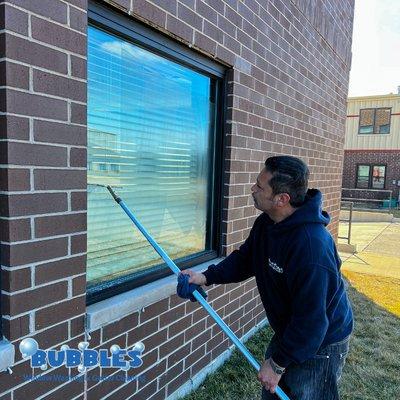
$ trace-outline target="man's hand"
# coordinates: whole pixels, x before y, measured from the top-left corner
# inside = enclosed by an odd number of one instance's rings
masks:
[[[182,270],[181,273],[184,274],[189,275],[189,279],[188,281],[189,283],[193,283],[199,285],[205,285],[206,283],[206,278],[204,274],[195,272],[195,271],[190,270],[186,269],[187,270]]]
[[[270,391],[271,393],[275,393],[276,389],[281,378],[281,375],[277,374],[273,371],[269,360],[271,359],[267,359],[262,365],[258,373],[258,374],[257,378],[265,388],[265,389]]]

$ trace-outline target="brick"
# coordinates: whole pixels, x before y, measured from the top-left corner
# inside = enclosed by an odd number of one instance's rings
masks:
[[[59,170],[41,169],[34,171],[34,186],[35,190],[59,190],[78,189],[82,189],[86,188],[86,170]]]
[[[84,332],[85,328],[85,320],[84,316],[80,316],[72,319],[70,323],[71,327],[70,329],[71,337],[75,336],[80,335]],[[90,347],[96,347],[97,343],[97,338],[99,342],[100,340],[100,336],[99,331],[95,331],[97,332],[91,332],[90,335],[91,336],[90,343]]]
[[[170,15],[167,15],[167,22],[166,26],[168,31],[169,31],[178,37],[185,40],[190,43],[192,42],[193,34],[193,30],[190,26],[175,18]]]
[[[170,310],[165,313],[160,314],[160,327],[163,327],[184,316],[185,314],[185,304],[182,304]]]
[[[203,33],[218,43],[222,43],[223,42],[224,32],[216,26],[210,23],[206,20],[204,22],[204,29]]]
[[[72,295],[75,296],[76,296],[87,293],[86,292],[86,276],[83,275],[72,279]]]
[[[85,390],[85,385],[84,380],[74,380],[64,385],[58,389],[42,398],[44,400],[52,400],[65,399],[69,398],[71,399],[76,397],[74,396],[77,396]]]
[[[32,16],[31,21],[32,36],[33,38],[43,42],[81,55],[86,55],[86,36],[66,28],[60,26],[43,19]]]
[[[69,0],[68,2],[71,4],[84,10],[87,10],[87,0]]]
[[[166,360],[162,360],[157,362],[157,364],[150,369],[143,373],[138,377],[138,383],[139,389],[151,382],[155,380],[166,371],[167,367],[167,363]],[[164,399],[164,397],[161,398]]]
[[[57,72],[66,74],[68,71],[68,59],[66,54],[60,51],[46,47],[38,43],[32,42],[28,40],[8,34],[0,34],[0,47],[3,46],[8,59],[23,62],[31,65],[48,69]]]
[[[65,24],[67,21],[67,8],[66,4],[58,0],[44,0],[38,1],[28,2],[24,0],[12,0],[12,4],[23,8],[34,13],[58,22]]]
[[[182,331],[182,333],[165,343],[161,345],[159,350],[160,358],[162,358],[167,355],[173,352],[176,348],[181,347],[184,343],[184,334]]]
[[[21,65],[10,62],[2,61],[4,62],[0,62],[0,86],[6,86],[29,90],[29,68]]]
[[[41,349],[45,349],[54,348],[59,349],[62,343],[68,340],[68,322],[66,321],[38,333],[33,336],[37,341]]]
[[[34,120],[33,132],[35,141],[42,142],[47,142],[61,144],[75,145],[79,145],[86,146],[87,142],[87,131],[85,127],[64,123],[58,123],[46,121],[38,120]]]
[[[168,298],[167,298],[150,305],[144,308],[144,311],[141,312],[139,318],[140,316],[140,324],[141,324],[151,319],[160,315],[160,314],[168,309]]]
[[[152,335],[142,340],[144,344],[146,349],[155,349],[160,346],[161,343],[165,343],[167,339],[167,328],[163,328],[165,329],[159,331]],[[156,357],[157,359],[157,354]]]
[[[190,325],[192,319],[192,315],[188,315],[183,318],[172,324],[168,327],[168,336],[169,338],[174,336],[181,332],[185,331]],[[186,340],[186,335],[185,338]]]
[[[137,327],[138,325],[138,312],[129,315],[123,318],[108,325],[103,328],[103,341],[107,341],[125,332],[127,332]],[[135,340],[138,341],[139,339]]]
[[[14,374],[9,374],[7,370],[0,373],[0,394],[10,389],[23,383],[26,375],[31,376],[32,370],[30,366],[30,361],[26,361],[15,365],[12,369]]]
[[[167,371],[160,376],[159,379],[159,386],[162,387],[166,385],[170,382],[179,374],[183,371],[183,365],[184,367],[183,360],[175,365],[171,368],[167,369]]]
[[[2,282],[3,290],[10,292],[16,291],[28,288],[32,285],[31,278],[31,268],[24,268],[23,269],[13,270],[9,271],[9,270],[1,270]]]
[[[164,11],[145,0],[132,0],[132,5],[131,12],[136,14],[148,21],[150,21],[154,24],[163,27],[165,26],[166,17],[166,13]]]
[[[141,341],[144,338],[149,336],[158,330],[158,321],[157,319],[153,319],[149,321],[144,323],[143,323],[138,326],[133,330],[128,332],[128,338],[127,345],[130,346],[137,342],[137,341]],[[105,327],[103,331],[107,333],[107,337],[110,337],[110,333],[108,333],[108,329],[113,330],[113,329],[112,325],[110,328]]]
[[[49,236],[64,235],[69,233],[73,233],[82,231],[86,231],[87,227],[86,220],[86,213],[79,213],[75,214],[66,214],[58,216],[39,217],[35,218],[34,222],[35,228],[35,235],[37,238]]]
[[[3,334],[9,341],[13,341],[17,339],[27,335],[30,333],[29,326],[29,320],[30,322],[29,314],[10,319],[2,318],[2,330]]]
[[[0,168],[0,190],[5,191],[26,191],[30,190],[30,171],[27,169]]]
[[[6,29],[18,33],[22,35],[28,35],[28,14],[11,6],[7,4],[0,4],[0,30]]]
[[[74,123],[79,124],[86,125],[87,121],[87,106],[85,105],[80,104],[71,102],[71,122]]]
[[[185,371],[174,379],[167,387],[167,394],[168,396],[177,390],[182,384],[182,382],[185,382],[189,380],[190,378],[190,370],[187,370]]]
[[[6,164],[40,166],[53,166],[58,167],[67,166],[67,149],[59,146],[51,146],[31,143],[11,142],[0,142],[0,162]]]
[[[24,115],[25,116],[48,118],[66,121],[68,117],[67,106],[67,101],[56,99],[34,94],[16,91],[9,89],[4,93],[4,88],[0,92],[0,96],[3,98],[7,105],[7,111],[11,113]]]
[[[22,313],[66,298],[67,294],[67,282],[60,282],[35,289],[25,291],[22,293],[16,294],[9,296],[4,296],[2,299],[2,309],[4,314],[13,315],[21,314]]]
[[[72,192],[71,195],[71,210],[74,211],[83,210],[87,210],[87,193],[86,191],[84,192]]]
[[[157,381],[155,381],[148,385],[144,388],[136,393],[135,395],[130,398],[130,400],[136,400],[149,399],[150,396],[156,392],[157,388]]]
[[[161,8],[166,11],[170,13],[175,16],[176,16],[177,12],[177,1],[175,0],[152,0],[153,3]]]
[[[196,47],[213,55],[216,53],[216,42],[212,40],[206,36],[197,31],[195,31],[194,36],[194,43]]]
[[[87,149],[79,148],[71,148],[70,151],[70,166],[73,167],[86,167],[87,165]]]
[[[84,256],[70,257],[70,258],[47,263],[41,264],[36,267],[35,274],[35,278],[36,284],[41,284],[79,274],[84,273],[86,269],[86,255]]]
[[[71,237],[71,252],[72,254],[83,253],[87,251],[87,237],[86,233],[81,235],[75,235]]]
[[[202,30],[202,18],[200,17],[194,12],[187,7],[181,4],[178,4],[178,18],[185,22],[186,23],[193,28],[200,31]]]
[[[173,352],[169,357],[168,355],[168,368],[170,368],[190,354],[191,349],[191,345],[192,344],[188,343],[187,344]]]
[[[70,27],[81,32],[86,34],[87,28],[87,12],[82,11],[73,7],[70,7]]]
[[[65,375],[65,366],[61,366],[61,367],[51,371],[46,376],[52,375],[55,377],[53,378],[38,380],[34,381],[35,384],[26,384],[19,388],[14,391],[14,400],[20,400],[28,398],[38,398],[43,395],[47,392],[56,388],[60,383],[56,376]],[[31,375],[31,372],[28,374]]]
[[[6,266],[16,266],[33,263],[53,258],[62,257],[67,255],[68,246],[68,242],[67,238],[59,238],[55,239],[31,242],[27,243],[8,245],[3,245],[1,255],[1,263]]]
[[[58,303],[58,304],[50,306],[40,310],[36,311],[35,322],[35,329],[41,329],[47,326],[55,324],[58,322],[70,319],[75,316],[82,314],[85,312],[86,305],[85,296],[81,296],[73,299]]]
[[[39,70],[33,69],[33,89],[35,92],[47,94],[82,102],[86,102],[86,91],[87,87],[86,83],[69,78],[63,77]]]
[[[187,368],[189,367],[198,360],[205,355],[205,345],[202,345],[202,346],[196,349],[193,348],[192,352],[185,358],[184,363],[185,368]]]
[[[0,211],[3,216],[14,217],[57,212],[62,212],[67,210],[67,195],[64,193],[37,193],[35,194],[17,194],[5,196],[6,195],[0,195]]]
[[[0,240],[7,242],[13,242],[27,240],[31,239],[31,232],[30,219],[14,219],[12,220],[0,219]]]
[[[76,56],[72,55],[71,56],[71,75],[82,79],[87,79],[87,62],[86,60]]]
[[[196,11],[200,16],[204,17],[205,20],[214,24],[215,25],[217,25],[218,18],[217,17],[218,15],[216,11],[211,7],[204,2],[200,1],[199,0],[196,4]]]
[[[125,12],[129,11],[130,7],[130,0],[107,0],[105,1],[109,1],[111,5],[115,6],[121,9]]]

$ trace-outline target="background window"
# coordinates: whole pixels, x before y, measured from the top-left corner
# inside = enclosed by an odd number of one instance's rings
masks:
[[[386,167],[384,166],[373,166],[372,175],[372,188],[377,189],[383,189],[385,185],[385,177]]]
[[[162,261],[106,190],[94,184],[112,185],[131,209],[139,220],[174,260],[189,260],[210,250],[208,235],[211,225],[214,177],[216,82],[214,78],[177,63],[90,25],[88,31],[88,166],[88,244],[87,275],[89,288],[101,283],[115,281],[128,275],[131,279],[153,271]]]
[[[378,165],[358,165],[357,170],[357,179],[356,186],[357,188],[374,189],[384,189],[385,185],[386,166]]]
[[[370,166],[366,165],[359,165],[358,167],[357,178],[357,182],[356,187],[359,188],[368,188],[369,186]]]
[[[390,133],[391,108],[376,108],[374,109],[360,109],[359,128],[359,134],[386,134]]]

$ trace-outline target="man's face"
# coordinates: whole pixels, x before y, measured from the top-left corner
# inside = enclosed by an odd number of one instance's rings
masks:
[[[251,188],[252,194],[254,201],[254,206],[259,210],[267,213],[273,211],[277,208],[277,200],[273,193],[271,186],[269,184],[270,179],[272,178],[272,174],[263,168],[263,169],[258,176],[255,184]]]

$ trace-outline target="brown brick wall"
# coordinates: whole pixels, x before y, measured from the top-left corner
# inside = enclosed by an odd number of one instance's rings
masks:
[[[36,338],[43,349],[67,344],[74,349],[84,337],[86,242],[86,52],[87,0],[22,1],[11,0],[0,6],[3,29],[0,35],[0,49],[6,61],[1,62],[0,125],[1,152],[0,183],[2,292],[3,334],[16,345],[16,363],[11,374],[0,372],[0,397],[9,398],[81,398],[98,399],[110,393],[109,398],[164,399],[228,348],[228,340],[203,309],[174,295],[91,333],[90,348],[106,348],[116,343],[123,348],[141,339],[146,345],[144,366],[127,374],[142,374],[142,379],[122,383],[116,379],[100,382],[89,379],[122,374],[118,371],[97,368],[87,372],[85,382],[25,382],[22,375],[31,373],[30,364],[22,359],[17,348],[21,339],[28,336]],[[113,9],[117,9],[223,64],[228,68],[227,111],[225,127],[224,194],[222,232],[223,252],[228,254],[246,238],[257,214],[248,193],[266,157],[278,154],[291,154],[303,158],[311,167],[311,186],[322,188],[326,207],[333,217],[331,231],[336,236],[342,171],[343,150],[354,1],[347,0],[339,2],[228,0],[126,0],[100,1]],[[208,291],[210,303],[240,337],[266,317],[253,279],[245,283],[209,287]],[[44,373],[65,373],[65,367]]]
[[[386,165],[386,173],[385,186],[384,190],[392,190],[392,195],[394,199],[399,199],[399,187],[397,184],[393,184],[393,181],[400,181],[400,150],[391,150],[387,151],[383,150],[345,150],[344,155],[343,178],[342,187],[351,189],[356,188],[357,170],[357,164],[376,165]],[[358,192],[362,198],[383,199],[388,199],[388,194],[376,192],[361,191],[363,192]],[[343,197],[357,197],[354,191],[343,191]]]
[[[25,382],[23,374],[31,375],[30,361],[22,360],[18,347],[22,337],[34,337],[42,348],[58,347],[67,342],[74,348],[83,338],[83,318],[86,306],[85,286],[86,258],[85,250],[75,252],[73,243],[78,234],[80,241],[86,242],[86,201],[86,161],[86,53],[87,1],[34,1],[12,0],[0,5],[0,16],[2,27],[0,46],[3,60],[0,64],[1,81],[0,152],[0,210],[1,270],[2,288],[1,303],[3,335],[15,345],[16,359],[12,376],[7,372],[0,372],[0,397],[12,395],[14,399],[25,398],[34,399],[60,386],[64,382]],[[85,118],[76,118],[75,106],[80,108]],[[69,385],[71,395],[76,389],[74,385]],[[57,371],[64,374],[67,370],[63,367]],[[83,392],[82,384],[76,395]],[[61,398],[73,398],[69,395]]]

